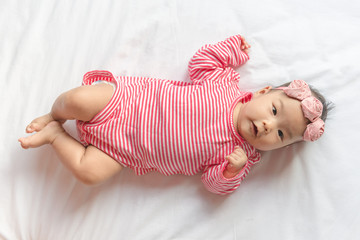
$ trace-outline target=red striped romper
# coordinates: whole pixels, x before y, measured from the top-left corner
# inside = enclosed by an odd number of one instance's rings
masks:
[[[233,192],[250,171],[251,166],[260,160],[260,154],[236,132],[233,123],[233,111],[237,101],[246,102],[252,99],[252,93],[242,92],[238,85],[240,75],[229,66],[237,66],[244,63],[248,60],[248,55],[240,50],[241,40],[239,34],[216,44],[204,46],[194,55],[189,64],[189,71],[191,83],[150,78],[114,76],[108,71],[91,71],[84,76],[83,85],[89,85],[96,81],[102,80],[114,83],[116,87],[112,98],[106,107],[89,122],[76,121],[81,142],[85,145],[92,145],[102,150],[121,164],[134,170],[136,174],[141,175],[151,171],[158,171],[165,175],[179,174],[192,175],[202,172],[202,180],[208,190],[218,194],[225,194]],[[224,157],[232,153],[236,145],[240,145],[245,151],[248,157],[248,161],[242,171],[232,179],[225,179],[222,173],[228,163]]]

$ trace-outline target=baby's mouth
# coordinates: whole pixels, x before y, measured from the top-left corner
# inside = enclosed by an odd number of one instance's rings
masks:
[[[257,126],[252,122],[254,135],[257,136],[258,132]]]

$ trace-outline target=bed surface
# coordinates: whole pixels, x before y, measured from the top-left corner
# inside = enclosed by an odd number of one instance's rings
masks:
[[[358,1],[308,0],[274,1],[224,1],[128,0],[109,1],[105,0],[83,1],[30,0],[16,1],[1,1],[0,16],[0,105],[1,113],[0,176],[0,239],[129,239],[133,240],[152,239],[242,239],[251,240],[274,239],[355,240],[360,236],[360,182],[358,148],[360,101],[357,97],[360,89],[360,17]],[[254,91],[266,85],[278,85],[294,79],[303,79],[322,91],[336,106],[329,115],[324,136],[314,144],[302,143],[280,150],[264,153],[261,163],[257,164],[238,190],[228,196],[218,196],[206,191],[200,180],[200,175],[188,177],[179,175],[166,177],[154,172],[140,177],[127,169],[101,186],[89,187],[80,183],[65,169],[49,146],[28,150],[21,149],[16,139],[24,135],[25,126],[34,118],[49,111],[52,103],[59,94],[81,84],[83,74],[90,70],[107,69],[118,75],[154,77],[184,81],[188,81],[187,64],[194,52],[206,43],[215,43],[240,32],[252,46],[249,63],[237,69],[241,76],[240,85],[247,90]],[[64,127],[76,136],[75,123],[69,120]]]

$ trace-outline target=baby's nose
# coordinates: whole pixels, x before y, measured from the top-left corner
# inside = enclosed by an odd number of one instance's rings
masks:
[[[265,120],[264,122],[263,120],[264,129],[265,133],[270,133],[274,127],[274,121],[270,120]]]

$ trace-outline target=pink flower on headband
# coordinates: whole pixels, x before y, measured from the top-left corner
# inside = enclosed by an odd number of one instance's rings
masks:
[[[306,141],[314,141],[320,138],[324,131],[324,123],[319,117],[317,120],[309,124],[308,125],[304,133],[303,138]]]
[[[302,80],[295,80],[291,82],[288,87],[286,87],[282,88],[287,95],[293,98],[295,98],[299,100],[302,100],[308,97],[312,96],[311,91],[306,82]]]
[[[323,107],[322,103],[316,98],[312,96],[311,91],[308,85],[305,81],[301,80],[295,80],[290,83],[288,87],[284,87],[278,88],[283,90],[287,96],[300,100],[301,102],[301,106],[305,117],[311,121],[311,123],[307,125],[307,127],[304,133],[303,139],[306,141],[314,141],[321,137],[324,131],[325,124],[321,118],[320,118],[322,113]]]
[[[321,102],[319,100],[312,96],[305,98],[301,103],[302,109],[305,117],[309,119],[312,123],[313,122],[318,118],[321,116],[323,110],[323,106]]]

